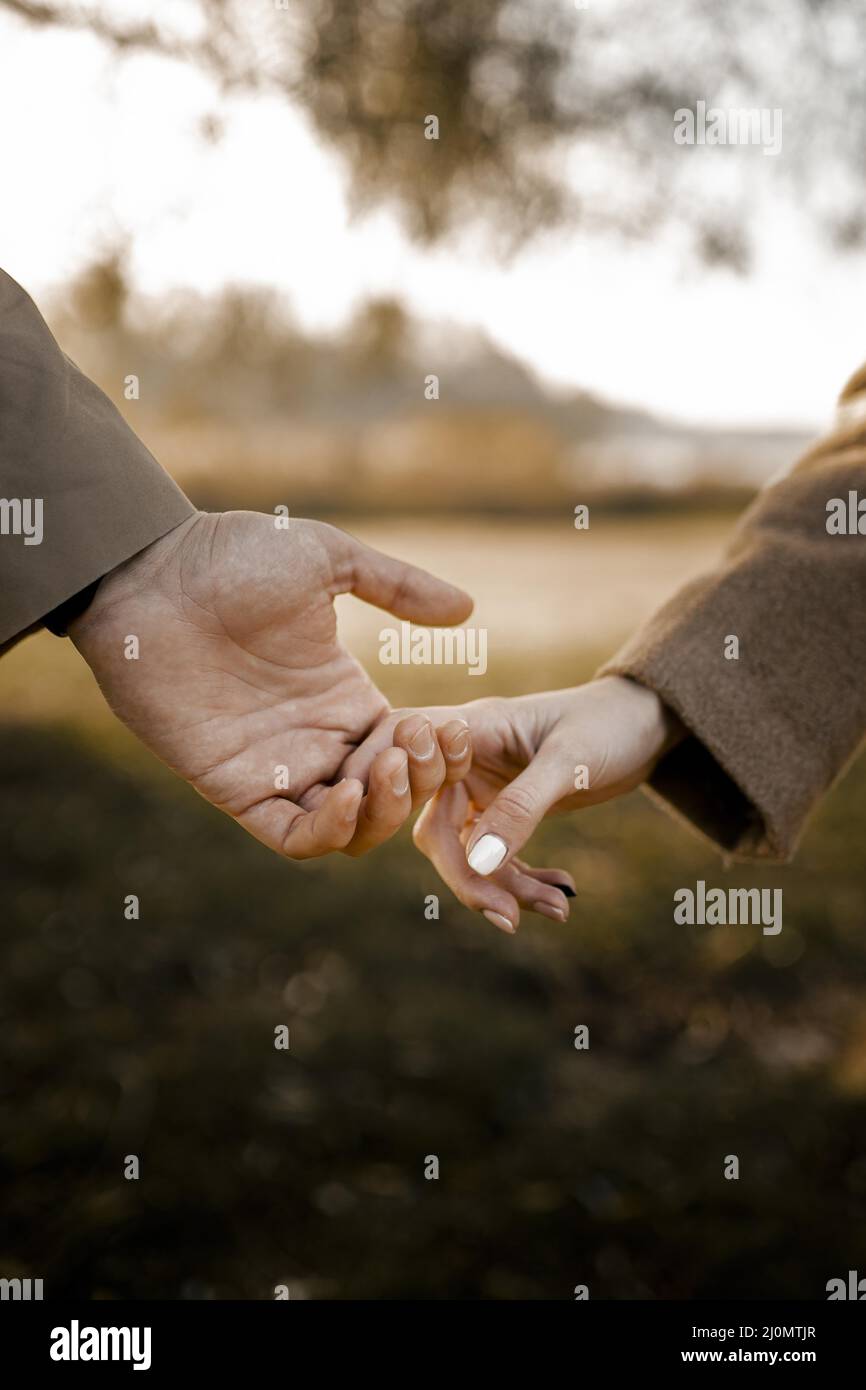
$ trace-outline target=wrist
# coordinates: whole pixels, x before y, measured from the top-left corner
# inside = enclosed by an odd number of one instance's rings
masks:
[[[650,772],[669,751],[687,736],[687,730],[673,710],[666,704],[655,690],[628,676],[613,676],[603,678],[617,683],[641,734],[641,745],[646,755],[646,762]]]
[[[82,589],[59,604],[42,618],[42,625],[55,636],[64,637],[69,635],[73,623],[84,614],[92,602],[102,580],[102,575],[86,585]]]
[[[66,626],[66,632],[86,660],[85,647],[90,636],[101,630],[109,613],[132,604],[139,604],[143,597],[152,595],[159,582],[160,575],[183,543],[191,529],[197,525],[204,513],[197,512],[105,574],[97,583],[88,603],[71,617]]]

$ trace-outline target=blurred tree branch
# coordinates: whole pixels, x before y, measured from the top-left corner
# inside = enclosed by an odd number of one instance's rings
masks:
[[[465,225],[480,224],[507,250],[552,226],[566,223],[642,236],[668,222],[688,229],[704,257],[732,264],[746,263],[751,216],[766,190],[787,186],[840,246],[866,243],[866,89],[860,70],[866,42],[866,9],[842,0],[731,0],[669,0],[662,9],[637,0],[592,0],[585,11],[566,0],[283,0],[210,0],[169,7],[140,23],[121,18],[109,0],[0,0],[0,10],[42,27],[58,25],[93,33],[122,54],[151,52],[204,68],[224,90],[274,90],[307,111],[319,134],[344,157],[355,206],[396,205],[413,237],[429,242]],[[726,106],[783,108],[785,125],[784,153],[774,161],[755,149],[685,150],[672,142],[673,113],[700,100]],[[431,113],[439,119],[440,139],[424,140],[423,120]]]
[[[58,26],[92,33],[123,53],[142,51],[196,64],[209,69],[223,81],[231,85],[252,87],[258,84],[259,75],[254,66],[243,67],[232,52],[232,45],[241,43],[242,35],[233,24],[233,8],[223,0],[211,0],[211,28],[194,40],[184,40],[152,21],[134,24],[122,22],[104,9],[56,0],[0,0],[0,10],[6,9],[34,25],[45,27]]]
[[[180,46],[172,45],[152,23],[128,27],[114,23],[106,16],[97,12],[80,9],[72,5],[42,3],[38,0],[2,0],[2,8],[10,11],[33,24],[41,26],[63,25],[64,27],[85,29],[123,49],[147,49],[180,57],[190,56]]]

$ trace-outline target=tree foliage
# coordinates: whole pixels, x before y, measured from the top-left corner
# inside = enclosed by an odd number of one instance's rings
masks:
[[[563,223],[641,236],[670,222],[688,229],[704,257],[743,264],[749,253],[753,211],[770,189],[795,198],[840,245],[860,246],[866,238],[863,168],[866,148],[866,91],[860,65],[866,39],[866,9],[842,0],[666,0],[665,6],[647,6],[643,0],[591,0],[586,9],[564,0],[193,0],[185,4],[157,4],[143,21],[125,19],[109,0],[0,0],[0,8],[34,24],[90,29],[121,53],[152,51],[209,70],[223,90],[274,90],[306,110],[320,136],[344,157],[355,206],[395,205],[413,237],[430,243],[464,226],[480,225],[505,250]],[[673,144],[673,113],[700,100],[730,107],[782,108],[785,142],[779,159],[765,159],[760,149],[694,150]],[[424,139],[424,118],[439,119],[440,139]]]

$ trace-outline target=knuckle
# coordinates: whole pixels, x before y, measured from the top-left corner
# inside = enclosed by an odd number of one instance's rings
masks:
[[[299,859],[308,857],[301,847],[296,844],[296,828],[299,817],[295,815],[283,833],[279,843],[279,851],[282,856],[291,859]]]
[[[502,791],[496,801],[496,811],[509,820],[522,820],[535,816],[539,809],[539,799],[536,793],[526,786],[511,786]]]
[[[399,807],[391,806],[375,809],[369,814],[366,828],[371,839],[378,843],[385,839],[390,838],[402,825],[404,818]]]
[[[464,906],[475,912],[482,912],[493,907],[495,911],[498,907],[498,903],[492,905],[484,893],[475,889],[473,885],[469,884],[457,894]]]

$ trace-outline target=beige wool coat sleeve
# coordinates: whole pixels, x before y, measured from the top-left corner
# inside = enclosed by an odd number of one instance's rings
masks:
[[[195,509],[128,426],[106,395],[64,355],[31,298],[14,280],[0,270],[0,649],[39,623],[53,609],[192,515]]]
[[[843,391],[837,430],[802,459],[789,474],[764,489],[740,520],[720,567],[688,584],[643,626],[603,668],[603,673],[625,675],[655,690],[680,718],[689,734],[660,761],[649,783],[649,790],[728,855],[736,858],[786,860],[792,856],[810,812],[857,752],[866,733],[866,367]],[[729,637],[738,638],[738,660],[724,655]],[[849,529],[836,534],[843,513]]]

